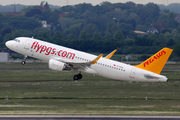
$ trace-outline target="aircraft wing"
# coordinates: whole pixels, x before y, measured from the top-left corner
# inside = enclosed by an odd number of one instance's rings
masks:
[[[55,60],[65,63],[72,67],[74,69],[79,69],[77,68],[82,69],[84,69],[88,67],[90,67],[91,63],[92,64],[98,63],[97,62],[103,55],[104,54],[100,54],[98,57],[93,60],[89,62],[76,61],[72,61],[65,59],[59,58],[55,58]]]

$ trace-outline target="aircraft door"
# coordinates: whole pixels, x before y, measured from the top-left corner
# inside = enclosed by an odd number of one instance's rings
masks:
[[[136,68],[132,68],[130,74],[130,76],[129,76],[131,80],[135,78],[135,76]]]
[[[31,45],[32,40],[31,42],[31,40],[26,40],[24,43],[24,49],[27,55],[33,57],[34,55],[34,53],[32,49],[30,49]]]
[[[31,41],[30,40],[26,40],[24,47],[25,50],[29,50],[30,48],[30,43]]]

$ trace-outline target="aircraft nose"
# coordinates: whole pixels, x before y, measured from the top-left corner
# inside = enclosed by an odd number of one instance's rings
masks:
[[[5,44],[9,49],[12,43],[11,42],[11,41],[7,41]]]

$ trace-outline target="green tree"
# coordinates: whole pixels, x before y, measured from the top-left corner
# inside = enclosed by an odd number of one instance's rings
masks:
[[[15,30],[16,29],[10,26],[7,26],[7,27],[1,29],[0,34],[2,35],[2,38],[3,38],[5,35],[8,34]],[[2,39],[1,39],[2,40]],[[2,42],[2,41],[1,42]]]
[[[74,34],[74,35],[77,39],[79,36],[79,34],[82,28],[82,24],[80,23],[78,24],[74,24],[74,25],[69,28],[71,29],[69,29],[72,34]]]
[[[122,30],[133,30],[133,28],[132,24],[121,23],[119,26],[119,29]]]
[[[52,11],[48,19],[47,20],[48,23],[54,23],[58,21],[59,19],[59,13],[55,11]]]
[[[27,6],[29,7],[25,7],[20,11],[24,12],[28,12],[34,9],[38,9],[42,10],[43,9],[42,6]]]
[[[163,45],[167,44],[167,40],[165,35],[161,33],[160,32],[159,38],[160,39],[158,39],[161,45]]]
[[[160,9],[157,4],[152,3],[148,3],[146,6],[147,8],[146,12],[148,15],[147,20],[146,18],[147,21],[145,22],[149,21],[150,22],[154,22],[154,19],[157,19],[159,17],[161,9],[160,11]]]
[[[107,32],[106,33],[104,37],[105,40],[111,40],[113,37],[111,33]]]
[[[179,25],[176,30],[180,33],[180,25]]]
[[[106,28],[106,32],[113,34],[114,34],[117,29],[117,25],[116,22],[111,20],[112,21],[109,21]]]
[[[80,33],[79,38],[80,40],[85,41],[83,40],[87,40],[91,37],[90,36],[86,31],[82,30]]]
[[[81,4],[75,5],[75,9],[73,10],[77,11],[75,12],[79,14],[77,15],[84,13],[87,9],[91,9],[93,7],[92,4],[86,3]]]
[[[168,27],[168,21],[167,17],[168,19],[168,14],[161,14],[158,19],[157,22],[165,24],[166,27]]]
[[[45,20],[49,22],[47,23],[50,24],[50,22],[48,20],[51,15],[51,10],[42,10],[42,14],[43,18],[42,16],[41,20]]]
[[[53,34],[52,38],[52,42],[56,44],[60,44],[63,39],[64,41],[64,37],[62,33],[63,32],[57,31]]]
[[[179,34],[175,34],[173,39],[178,42],[180,42],[180,35]]]
[[[70,33],[68,36],[68,40],[74,40],[75,38],[74,34]]]
[[[129,39],[125,40],[125,43],[123,43],[127,46],[132,46],[134,44],[134,40],[132,39]]]
[[[38,27],[39,27],[43,26],[41,24],[37,19],[33,18],[28,18],[24,16],[15,16],[9,20],[9,25],[17,29],[28,29],[32,30]]]
[[[173,52],[179,57],[180,57],[180,51],[179,53],[180,49],[180,43],[176,44],[173,48]]]
[[[123,41],[124,39],[123,33],[121,31],[117,30],[114,35],[114,39],[116,39],[120,41]]]
[[[66,5],[68,6],[63,6],[59,9],[58,10],[58,11],[63,12],[70,12],[74,10],[74,7],[70,5]]]
[[[152,46],[153,44],[153,40],[149,39],[148,40],[146,36],[142,37],[140,37],[136,36],[135,39],[135,44],[139,46]]]
[[[176,42],[172,39],[169,39],[167,42],[167,46],[173,46],[175,43]]]
[[[167,27],[170,28],[176,28],[178,26],[178,22],[173,19],[175,18],[177,14],[173,12],[169,12],[168,15]]]
[[[89,23],[90,24],[85,24],[82,30],[87,32],[90,36],[91,37],[92,37],[94,32],[98,32],[97,28],[95,24]]]
[[[31,17],[35,15],[42,15],[42,11],[40,9],[36,8],[37,9],[31,9],[25,13],[26,18],[27,17]]]
[[[45,41],[50,41],[51,33],[51,31],[45,28],[43,29],[39,31],[38,30],[37,38]]]
[[[157,35],[155,34],[149,34],[148,37],[148,39],[155,40],[157,40]]]
[[[141,31],[145,31],[143,32],[147,31],[147,28],[145,26],[141,25],[137,25],[136,28],[136,30]]]
[[[93,36],[93,40],[102,40],[103,37],[102,36],[100,32],[94,32]]]

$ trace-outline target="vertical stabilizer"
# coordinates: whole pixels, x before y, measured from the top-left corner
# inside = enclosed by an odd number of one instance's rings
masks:
[[[134,66],[148,71],[149,71],[159,74],[160,74],[163,68],[167,61],[173,50],[174,49],[164,48],[152,56],[142,63],[136,66]]]

